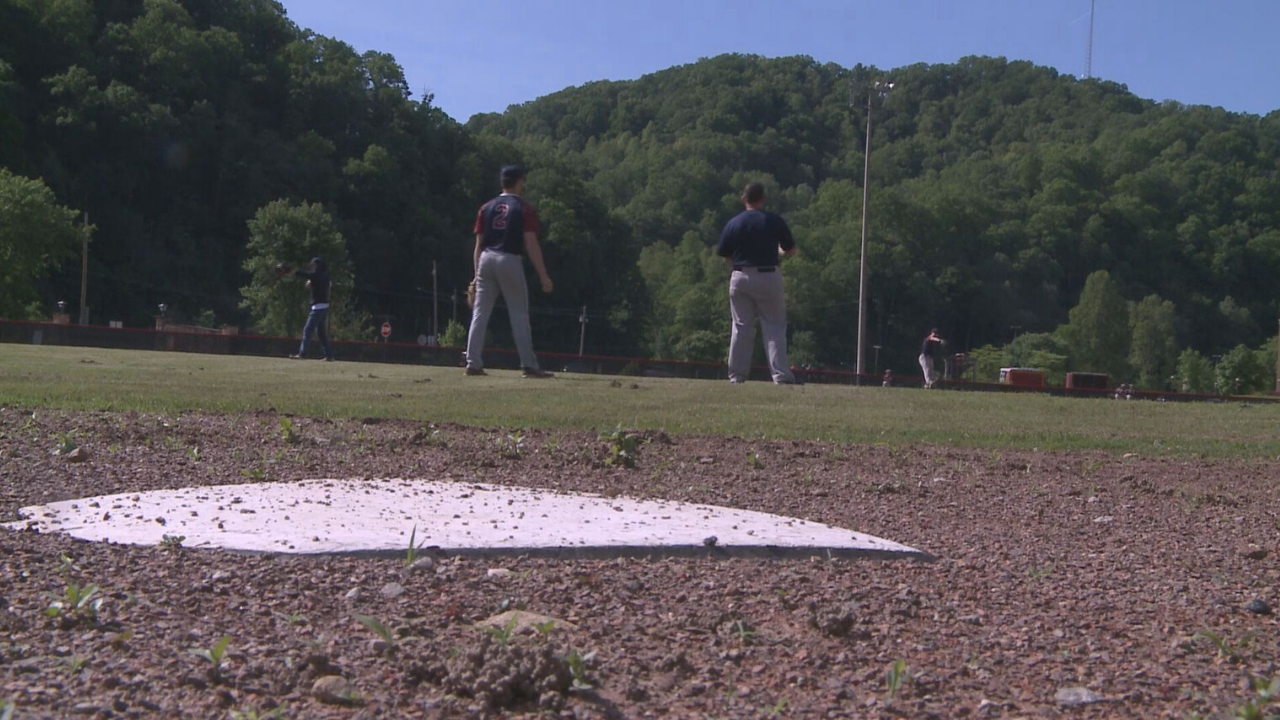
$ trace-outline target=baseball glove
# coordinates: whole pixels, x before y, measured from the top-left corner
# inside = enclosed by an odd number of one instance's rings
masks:
[[[468,307],[474,309],[476,294],[476,280],[473,278],[468,287],[466,293],[466,298]]]
[[[278,262],[275,267],[275,275],[282,277],[291,273],[293,268],[286,262]]]

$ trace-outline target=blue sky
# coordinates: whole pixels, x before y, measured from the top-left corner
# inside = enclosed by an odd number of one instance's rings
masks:
[[[1029,60],[1074,75],[1084,75],[1090,0],[641,0],[629,3],[606,0],[527,0],[505,4],[446,0],[282,0],[290,16],[299,26],[341,39],[361,51],[372,49],[392,53],[403,67],[415,97],[431,92],[437,105],[462,122],[477,112],[495,112],[564,88],[599,79],[622,80],[727,52],[775,56],[802,55],[848,67],[862,63],[886,69],[922,62],[947,64],[967,55],[987,55]],[[1092,66],[1094,76],[1122,83],[1141,97],[1226,107],[1233,111],[1264,114],[1280,108],[1280,44],[1274,40],[1280,25],[1280,0],[1097,0]]]

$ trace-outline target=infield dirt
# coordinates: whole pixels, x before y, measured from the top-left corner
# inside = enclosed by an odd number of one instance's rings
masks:
[[[87,496],[177,487],[326,477],[417,477],[518,485],[723,505],[811,519],[910,544],[938,557],[933,563],[834,560],[672,559],[581,560],[432,558],[408,570],[404,559],[295,558],[164,547],[143,548],[94,544],[27,532],[0,531],[0,702],[12,700],[16,718],[115,717],[249,717],[322,718],[547,717],[1082,717],[1184,717],[1225,712],[1258,697],[1249,680],[1279,676],[1276,622],[1267,605],[1277,602],[1277,484],[1280,462],[1153,458],[1087,453],[900,448],[643,433],[635,469],[607,467],[608,444],[594,433],[518,431],[383,420],[350,421],[292,417],[288,434],[275,413],[151,415],[0,409],[0,521],[16,520],[18,507]],[[484,630],[484,620],[515,608],[557,619],[520,633],[514,624]],[[72,585],[94,587],[101,607],[45,613]],[[209,659],[223,636],[230,639],[217,667]],[[77,446],[88,459],[72,463],[61,447]],[[369,629],[371,617],[386,627],[388,639]]]

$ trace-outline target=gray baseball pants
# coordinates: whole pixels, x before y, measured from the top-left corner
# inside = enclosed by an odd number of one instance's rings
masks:
[[[729,380],[742,383],[748,379],[754,347],[756,319],[760,322],[771,372],[774,382],[794,382],[794,376],[789,367],[786,344],[786,312],[782,272],[778,270],[761,273],[757,267],[733,270],[730,285],[730,304],[732,319],[732,328],[729,355]]]
[[[932,357],[922,353],[919,357],[919,363],[921,367],[924,379],[924,388],[932,388],[936,380],[935,368]]]
[[[478,269],[475,301],[468,337],[466,357],[468,369],[483,369],[483,352],[488,323],[499,296],[505,298],[513,336],[523,368],[539,369],[532,342],[528,308],[528,292],[524,269],[523,256],[484,249],[481,255]]]

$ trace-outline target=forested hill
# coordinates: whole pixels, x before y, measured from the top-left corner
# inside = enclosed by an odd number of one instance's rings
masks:
[[[1278,310],[1275,279],[1280,268],[1280,111],[1263,117],[1140,99],[1115,83],[1078,79],[1024,62],[969,57],[953,65],[917,65],[886,72],[860,66],[850,70],[804,58],[771,59],[737,55],[712,58],[626,82],[595,82],[468,122],[469,131],[511,140],[531,156],[567,165],[634,230],[646,287],[653,303],[646,335],[654,353],[718,359],[727,331],[723,271],[707,252],[723,222],[737,210],[736,191],[746,179],[765,178],[774,208],[787,215],[803,251],[786,269],[791,323],[803,352],[828,365],[853,360],[867,95],[849,86],[890,79],[896,86],[875,112],[871,163],[870,335],[899,367],[908,367],[919,338],[934,324],[962,348],[1006,343],[1013,332],[1052,331],[1067,320],[1090,272],[1107,269],[1125,299],[1135,302],[1154,294],[1174,304],[1178,345],[1215,353],[1243,342],[1254,344],[1273,333]]]
[[[321,204],[346,242],[355,279],[353,297],[363,313],[405,321],[430,311],[430,299],[414,288],[430,288],[431,261],[441,262],[452,285],[465,286],[469,273],[468,221],[483,191],[491,189],[488,170],[483,184],[465,131],[426,99],[413,100],[400,66],[387,53],[358,53],[346,43],[299,29],[273,0],[0,0],[0,166],[19,176],[42,178],[62,205],[87,214],[95,228],[90,253],[89,303],[95,324],[114,318],[145,325],[163,301],[180,320],[243,324],[252,318],[240,309],[250,217],[275,200]],[[40,294],[44,313],[49,301],[79,299],[79,241],[63,272],[54,273]]]
[[[761,178],[795,231],[802,253],[785,264],[795,360],[841,368],[854,360],[866,95],[849,87],[888,78],[897,85],[876,109],[871,161],[870,344],[883,346],[881,366],[909,369],[924,331],[936,325],[958,350],[1005,343],[1019,331],[1044,364],[1153,378],[1182,347],[1213,354],[1271,337],[1280,310],[1273,287],[1280,270],[1280,112],[1261,117],[1140,99],[1114,83],[1080,80],[1022,62],[973,57],[951,65],[845,69],[804,58],[716,57],[626,82],[595,82],[460,124],[408,87],[396,59],[298,28],[274,0],[0,0],[0,214],[0,315],[46,317],[54,300],[79,300],[78,222],[85,211],[94,227],[88,260],[91,321],[144,325],[162,302],[179,321],[226,322],[268,332],[298,332],[304,290],[271,277],[273,261],[326,254],[334,267],[339,334],[368,337],[371,322],[393,320],[396,341],[431,332],[433,261],[438,269],[440,319],[452,317],[451,294],[471,279],[471,221],[505,161],[526,161],[556,292],[532,298],[539,349],[576,351],[581,307],[588,307],[587,352],[721,361],[728,341],[727,268],[710,250],[745,181]],[[1145,342],[1162,358],[1144,367]],[[505,344],[505,322],[490,329]]]

